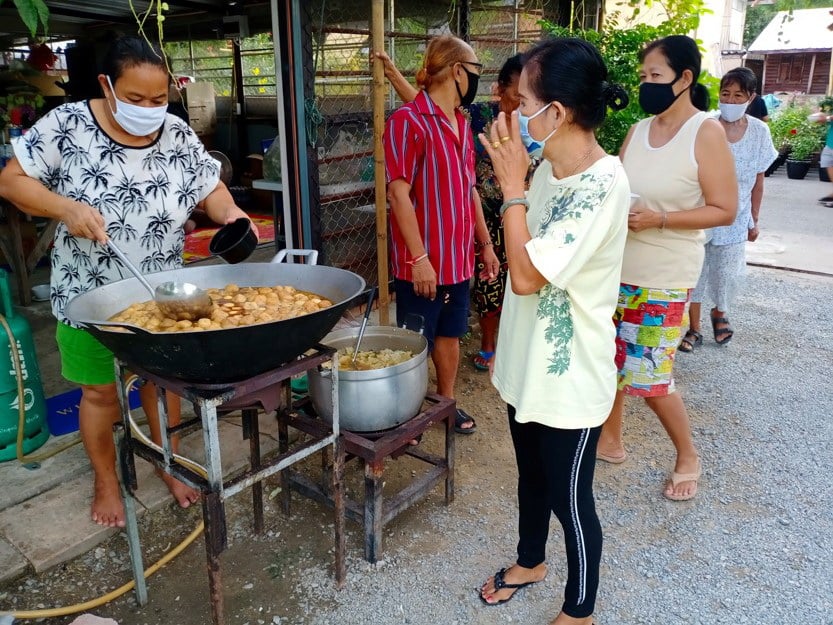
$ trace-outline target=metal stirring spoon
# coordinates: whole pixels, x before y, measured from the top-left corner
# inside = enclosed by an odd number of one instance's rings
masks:
[[[370,290],[364,315],[357,338],[352,357],[351,363],[354,368],[356,367],[356,359],[358,355],[360,346],[367,326],[373,303],[377,291],[377,287],[372,287]]]
[[[213,305],[209,294],[192,283],[168,281],[161,284],[154,289],[147,281],[142,273],[112,241],[108,238],[107,245],[121,261],[150,293],[162,313],[167,317],[178,320],[186,320],[195,321],[201,318],[210,318],[212,313]]]

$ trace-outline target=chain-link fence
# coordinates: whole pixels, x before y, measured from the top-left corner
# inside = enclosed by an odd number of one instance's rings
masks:
[[[305,7],[302,36],[310,44],[308,58],[295,59],[304,65],[304,75],[314,75],[314,94],[308,87],[303,104],[307,121],[305,136],[317,164],[313,185],[317,182],[318,199],[310,208],[315,238],[325,264],[351,270],[363,276],[370,285],[377,284],[377,249],[373,147],[370,2],[355,3],[344,0],[310,0]],[[441,33],[456,33],[469,40],[484,66],[478,99],[489,99],[502,63],[541,37],[541,25],[549,0],[471,0],[465,4],[457,0],[387,0],[385,10],[386,50],[405,76],[413,82],[428,39]],[[212,83],[218,96],[218,117],[223,118],[234,100],[233,49],[229,41],[175,43],[168,46],[174,72]],[[275,116],[276,79],[271,34],[264,33],[241,40],[243,90],[248,118]],[[389,112],[401,104],[391,88],[386,103]]]
[[[321,247],[326,263],[358,272],[371,284],[377,284],[376,228],[375,221],[372,105],[372,80],[369,56],[371,47],[369,6],[349,8],[347,4],[333,5],[321,0],[314,0],[312,14],[319,18],[311,27],[315,48],[315,99],[320,118],[316,143],[319,164]],[[479,97],[490,98],[490,87],[505,59],[522,50],[540,37],[543,0],[501,2],[474,0],[469,14],[468,37],[485,67]],[[390,0],[386,7],[386,51],[405,76],[412,81],[421,64],[426,42],[436,34],[461,32],[460,2],[433,2],[406,0]],[[390,88],[387,102],[389,111],[402,104]]]

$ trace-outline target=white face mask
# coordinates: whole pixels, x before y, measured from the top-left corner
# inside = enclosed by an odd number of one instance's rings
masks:
[[[111,79],[107,75],[107,80],[116,103],[115,111],[110,107],[116,121],[121,128],[131,135],[141,137],[148,136],[159,130],[165,120],[167,109],[167,105],[155,107],[144,107],[125,102],[116,97]]]
[[[526,116],[519,112],[519,125],[523,141],[529,150],[531,155],[541,157],[545,143],[554,135],[558,128],[553,129],[544,139],[540,140],[533,138],[529,132],[529,122],[533,119],[538,116],[550,107],[552,103],[548,103],[532,115]]]
[[[718,104],[721,116],[726,121],[730,123],[736,122],[744,116],[749,103],[736,104],[722,103],[722,102]]]

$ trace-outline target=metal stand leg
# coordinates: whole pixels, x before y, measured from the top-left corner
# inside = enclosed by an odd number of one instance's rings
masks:
[[[212,618],[213,625],[224,625],[224,605],[222,581],[220,562],[220,554],[226,545],[225,524],[222,499],[219,493],[208,493],[203,495],[203,513],[205,529],[205,542],[207,558],[207,567]]]
[[[219,557],[227,545],[225,513],[224,509],[222,471],[217,414],[217,404],[212,400],[201,400],[197,402],[203,421],[203,435],[206,460],[205,465],[207,476],[208,488],[202,499],[210,597],[213,625],[220,625],[224,624],[222,583]]]
[[[242,411],[243,421],[244,438],[248,438],[250,451],[250,465],[253,472],[260,470],[261,466],[261,453],[259,435],[259,430],[258,411],[255,409],[246,409]],[[258,481],[252,485],[252,497],[254,524],[254,534],[262,534],[264,528],[263,513],[263,487],[262,482]]]
[[[455,445],[456,437],[453,429],[454,421],[454,417],[450,416],[445,421],[445,459],[447,466],[447,470],[445,482],[445,501],[446,505],[451,504],[454,500],[455,457]]]
[[[332,495],[334,504],[335,524],[335,570],[336,586],[340,591],[344,586],[346,577],[345,542],[345,505],[343,485],[343,476],[345,460],[344,444],[342,439],[339,437],[335,440],[332,470]]]
[[[377,462],[365,462],[365,492],[364,513],[365,559],[374,564],[382,549],[383,513],[383,486],[382,477],[384,466],[384,459]]]
[[[290,469],[286,469],[280,472],[281,496],[282,511],[286,516],[290,516],[291,490],[291,486],[289,476]],[[289,448],[288,425],[285,418],[279,418],[278,431],[278,448],[280,454],[285,454]]]
[[[127,537],[133,577],[135,584],[135,594],[138,605],[143,606],[147,604],[148,598],[146,581],[144,575],[144,570],[135,501],[129,482],[130,478],[124,468],[127,463],[133,463],[132,453],[128,440],[125,436],[125,426],[117,423],[114,427],[114,441],[118,457],[116,464],[118,472],[119,482],[125,513],[125,530]]]

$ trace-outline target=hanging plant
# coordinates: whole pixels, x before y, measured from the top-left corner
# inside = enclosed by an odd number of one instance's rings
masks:
[[[42,26],[45,35],[48,31],[49,10],[43,0],[13,0],[14,4],[23,23],[29,30],[32,37],[35,37],[39,26]],[[5,0],[0,0],[0,6],[3,6]]]
[[[137,22],[139,35],[152,47],[152,43],[145,31],[145,23],[155,9],[155,17],[158,43],[169,74],[176,85],[176,78],[171,69],[168,57],[164,50],[164,25],[165,17],[164,12],[169,11],[169,7],[168,3],[161,0],[151,0],[146,11],[140,14],[136,9],[134,5],[133,0],[129,0],[129,6],[133,15]]]

